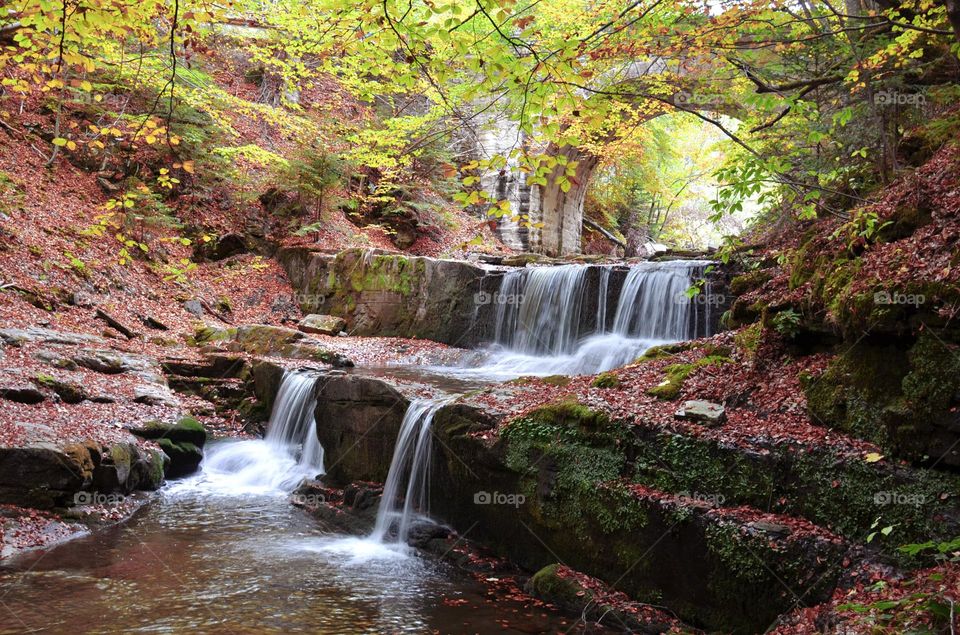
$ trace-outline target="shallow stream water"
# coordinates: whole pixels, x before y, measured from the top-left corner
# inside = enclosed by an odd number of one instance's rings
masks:
[[[518,601],[488,595],[488,586],[447,564],[410,555],[371,540],[322,533],[310,516],[291,505],[285,493],[259,491],[203,475],[169,485],[131,521],[45,550],[26,554],[0,569],[0,633],[50,632],[59,633],[301,633],[334,634],[359,633],[523,633],[566,632],[573,623],[541,609],[527,609]]]

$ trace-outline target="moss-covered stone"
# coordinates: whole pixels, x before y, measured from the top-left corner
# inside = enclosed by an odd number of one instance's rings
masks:
[[[612,372],[605,372],[600,374],[591,382],[591,386],[598,388],[616,388],[620,386],[620,381],[616,373]]]
[[[605,426],[609,420],[605,413],[593,410],[573,399],[564,399],[540,407],[529,413],[528,417],[533,420],[548,425],[593,429]]]
[[[730,358],[720,355],[707,355],[694,362],[668,365],[664,370],[665,374],[664,381],[646,390],[647,394],[666,400],[674,400],[679,396],[686,378],[697,369],[716,364],[730,363]]]
[[[660,345],[652,347],[646,351],[634,362],[637,363],[670,357],[678,353],[688,350],[693,347],[693,342],[682,342],[678,343]]]
[[[552,386],[565,386],[569,384],[571,380],[570,376],[562,375],[551,375],[545,377],[539,378],[542,382]]]
[[[157,440],[157,444],[170,460],[166,468],[166,477],[175,478],[191,474],[199,467],[203,457],[202,450],[193,443],[182,441],[178,442],[166,437]]]
[[[51,389],[55,393],[65,402],[69,404],[76,404],[81,402],[89,397],[83,387],[75,383],[61,380],[47,374],[39,373],[34,377],[34,381],[37,385]]]
[[[207,440],[207,432],[201,423],[192,417],[186,416],[171,424],[154,420],[135,428],[129,428],[132,433],[144,439],[157,440],[165,438],[177,443],[188,443],[202,448]]]
[[[960,392],[960,359],[957,345],[946,342],[935,334],[924,332],[908,347],[865,341],[860,342],[833,360],[824,373],[818,378],[802,378],[810,414],[820,423],[878,443],[887,451],[918,462],[936,461],[943,465],[960,466],[960,455],[950,449],[960,438],[957,428],[960,418],[957,409]]]
[[[551,564],[539,570],[531,577],[526,586],[526,590],[533,595],[570,612],[582,611],[593,599],[593,595],[589,590],[582,587],[570,578],[559,575],[559,564]]]

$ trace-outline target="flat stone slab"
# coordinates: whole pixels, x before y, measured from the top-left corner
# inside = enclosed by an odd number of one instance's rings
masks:
[[[685,402],[681,408],[675,412],[675,418],[704,423],[705,425],[712,426],[722,425],[726,420],[726,415],[724,406],[712,402],[700,400],[691,400]]]
[[[345,331],[346,327],[346,323],[344,319],[336,316],[317,314],[309,314],[302,319],[297,326],[299,330],[306,333],[320,334],[332,336],[338,335],[341,331]]]

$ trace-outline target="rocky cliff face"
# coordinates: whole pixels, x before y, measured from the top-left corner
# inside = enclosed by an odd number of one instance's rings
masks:
[[[905,532],[903,541],[960,529],[958,503],[941,495],[956,488],[956,477],[889,464],[863,462],[861,451],[838,438],[831,446],[798,440],[785,445],[763,434],[741,438],[737,443],[695,425],[670,429],[648,420],[615,418],[590,400],[629,388],[589,388],[592,398],[574,397],[575,383],[555,386],[537,381],[518,381],[464,396],[438,410],[433,421],[434,446],[430,482],[430,514],[532,571],[558,561],[599,578],[643,602],[665,606],[690,623],[731,632],[760,632],[799,601],[790,589],[801,589],[803,605],[826,601],[841,578],[843,564],[878,513]],[[330,484],[385,479],[405,408],[418,389],[395,380],[334,374],[318,382],[317,432],[327,451]],[[517,406],[550,390],[567,396],[526,411]],[[890,505],[876,493],[913,500],[912,505]]]
[[[305,313],[324,313],[344,318],[348,334],[363,336],[391,336],[428,339],[460,347],[470,347],[493,340],[499,294],[507,268],[484,268],[467,262],[408,256],[373,250],[347,250],[334,255],[299,247],[281,251],[280,256],[296,293],[296,299]],[[628,266],[607,266],[608,275],[604,281],[601,266],[589,266],[584,275],[579,333],[595,332],[600,291],[605,288],[607,329],[611,326],[614,310],[628,271]],[[726,307],[724,302],[699,316],[697,332],[707,332],[705,320],[710,319],[709,332],[720,330],[719,318]],[[726,291],[725,273],[712,270],[708,275],[712,297],[724,298]],[[517,258],[517,264],[523,265],[523,258]]]
[[[296,298],[305,312],[336,315],[345,318],[349,334],[424,338],[452,345],[466,346],[481,341],[489,323],[490,306],[476,299],[483,289],[487,273],[483,268],[464,262],[402,255],[372,250],[351,249],[332,256],[302,248],[281,250],[280,257],[296,292]]]

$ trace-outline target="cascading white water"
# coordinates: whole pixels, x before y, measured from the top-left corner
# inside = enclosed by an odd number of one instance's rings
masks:
[[[266,493],[291,491],[305,478],[312,478],[323,473],[323,450],[316,433],[314,415],[315,404],[314,387],[317,377],[314,373],[288,372],[283,377],[272,411],[265,438],[261,440],[234,441],[210,444],[204,458],[202,477],[214,490],[226,493]]]
[[[605,371],[631,362],[651,346],[690,339],[709,334],[709,316],[700,312],[709,308],[710,298],[705,295],[691,298],[685,293],[702,274],[706,261],[643,262],[630,267],[618,297],[611,325],[607,297],[613,267],[599,266],[595,298],[587,298],[588,265],[571,265],[518,269],[505,273],[496,301],[494,347],[470,359],[461,367],[447,371],[459,376],[504,379],[522,375],[589,374]],[[589,299],[596,303],[596,314],[584,313]],[[589,316],[594,320],[586,331],[583,322]]]
[[[622,288],[613,325],[613,331],[621,336],[664,341],[679,341],[695,338],[697,329],[696,314],[690,310],[697,305],[696,298],[689,298],[686,293],[693,283],[695,270],[689,262],[681,261],[645,264],[632,267],[628,273]],[[701,266],[707,263],[694,263]]]
[[[374,541],[395,543],[401,547],[406,545],[411,526],[419,518],[425,518],[429,500],[429,478],[432,448],[432,421],[437,410],[446,403],[446,399],[419,399],[411,402],[403,419],[378,510],[375,527],[371,537]]]
[[[549,267],[512,271],[505,275],[498,299],[495,337],[497,342],[512,350],[534,354],[560,354],[573,350],[578,340],[585,278],[587,267],[583,265],[565,265],[556,267]]]

